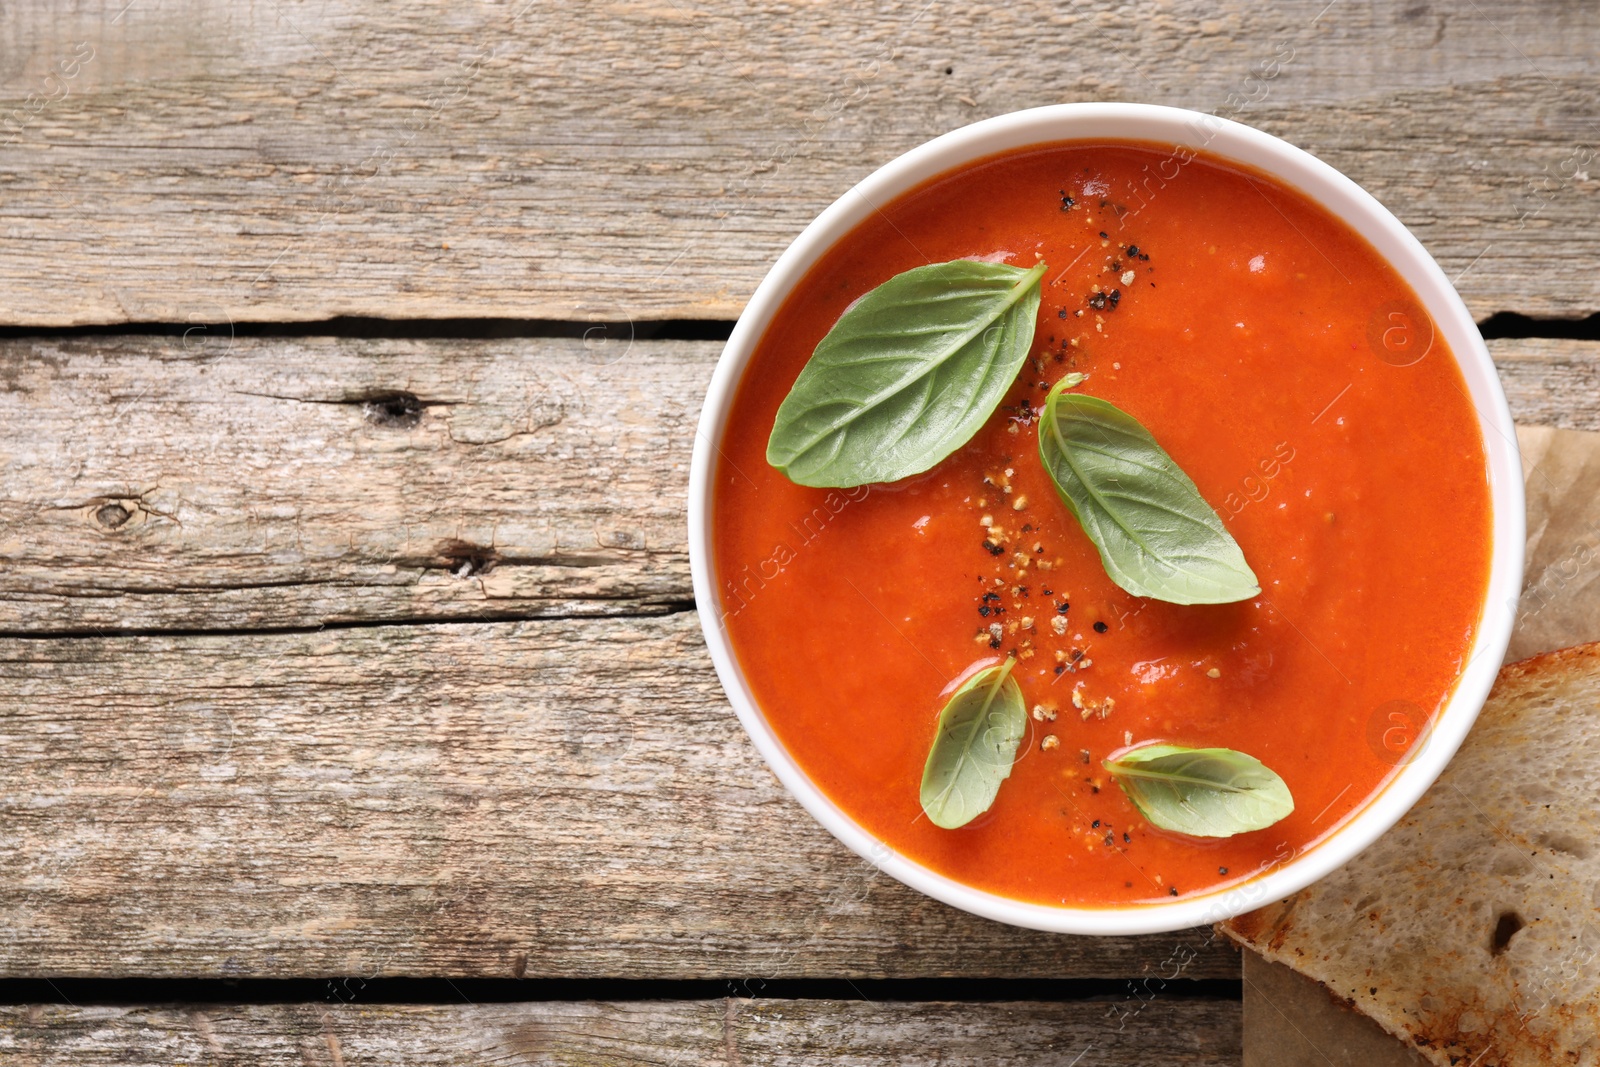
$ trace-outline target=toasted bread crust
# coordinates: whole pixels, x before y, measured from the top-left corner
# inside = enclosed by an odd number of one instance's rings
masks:
[[[1351,863],[1293,897],[1218,925],[1230,939],[1316,979],[1440,1066],[1527,1067],[1600,1063],[1600,761],[1591,757],[1600,739],[1600,641],[1541,654],[1503,668],[1475,728],[1439,781],[1390,833]]]

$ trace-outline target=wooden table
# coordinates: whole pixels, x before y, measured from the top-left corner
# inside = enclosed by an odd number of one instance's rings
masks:
[[[1068,100],[1130,99],[1182,105],[1244,120],[1308,148],[1365,185],[1415,230],[1482,321],[1521,422],[1600,429],[1600,343],[1592,316],[1600,306],[1600,10],[1576,1],[1443,3],[1009,3],[984,12],[942,3],[451,3],[17,0],[2,9],[0,157],[0,807],[0,1061],[20,1063],[1238,1064],[1248,1006],[1238,955],[1203,932],[1096,940],[1015,931],[947,909],[875,874],[804,816],[763,767],[729,711],[703,648],[689,583],[683,501],[695,419],[722,338],[768,264],[817,211],[877,165],[937,133],[998,112]]]

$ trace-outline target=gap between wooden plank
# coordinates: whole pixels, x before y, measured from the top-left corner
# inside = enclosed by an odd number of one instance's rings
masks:
[[[619,343],[653,340],[698,341],[727,341],[737,321],[726,319],[669,319],[628,321],[491,318],[387,318],[349,316],[305,322],[135,322],[119,324],[71,326],[0,326],[0,340],[19,340],[129,335],[197,338],[213,344],[226,337],[332,337],[366,339],[464,340],[575,338],[594,343]],[[1600,340],[1600,312],[1580,318],[1527,315],[1513,311],[1500,311],[1476,323],[1485,340],[1516,338]]]
[[[71,1005],[330,1003],[395,1004],[526,1003],[552,1001],[696,1001],[720,998],[888,1002],[1050,1002],[1143,1003],[1157,996],[1188,1000],[1241,1001],[1244,989],[1238,979],[1177,979],[1152,988],[1150,981],[1121,978],[1062,978],[778,979],[734,977],[713,980],[389,978],[339,977],[273,980],[33,978],[0,980],[0,1005],[61,1003]]]
[[[586,340],[590,345],[639,341],[725,341],[733,330],[735,319],[577,320],[502,318],[406,318],[340,317],[304,322],[273,321],[253,322],[138,322],[121,324],[53,327],[0,325],[0,341],[91,337],[154,336],[188,338],[197,343],[216,344],[227,338],[295,338],[304,337],[369,339],[478,340],[563,338]]]
[[[0,631],[0,640],[35,641],[54,641],[76,639],[133,639],[154,637],[185,638],[322,634],[350,630],[427,626],[468,626],[490,621],[514,623],[523,622],[581,622],[594,619],[594,614],[541,614],[521,617],[440,619],[423,617],[374,620],[346,620],[307,625],[263,626],[241,629],[139,629],[110,626],[89,630],[45,631]],[[608,617],[623,619],[650,619],[695,612],[697,607],[694,601],[664,602],[657,610],[638,610],[614,613]]]

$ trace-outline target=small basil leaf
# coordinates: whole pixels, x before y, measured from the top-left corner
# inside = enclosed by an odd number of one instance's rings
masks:
[[[1191,749],[1159,744],[1137,748],[1103,764],[1145,819],[1156,827],[1193,836],[1226,837],[1271,826],[1294,811],[1294,803],[1287,785],[1277,774],[1247,754],[1224,748]]]
[[[876,287],[846,311],[819,344],[777,412],[767,451],[767,461],[800,485],[838,487],[893,481],[927,470],[970,440],[999,404],[1031,349],[1046,264],[1029,269],[969,260],[956,260],[907,270]]]
[[[1103,399],[1065,392],[1070,387],[1064,379],[1048,396],[1039,427],[1040,456],[1060,495],[1097,549],[1108,576],[1126,592],[1178,604],[1229,603],[1259,595],[1260,585],[1239,547],[1194,484],[1136,419]]]
[[[977,672],[957,689],[939,715],[936,735],[926,762],[920,796],[922,809],[937,827],[957,829],[990,808],[1004,779],[1010,775],[1016,753],[1027,726],[1027,713],[1021,690],[1011,671],[1016,660],[1008,658],[1004,663]]]

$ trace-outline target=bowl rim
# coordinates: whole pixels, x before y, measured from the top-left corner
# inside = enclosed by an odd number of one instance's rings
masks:
[[[866,862],[920,892],[964,911],[1025,928],[1073,934],[1130,935],[1171,931],[1219,921],[1293,894],[1354,858],[1402,818],[1437,778],[1463,741],[1489,694],[1509,642],[1522,580],[1525,530],[1522,470],[1514,426],[1495,367],[1474,321],[1451,282],[1413,234],[1369,193],[1331,166],[1282,139],[1230,119],[1174,107],[1135,103],[1071,103],[1044,106],[988,118],[943,134],[886,163],[848,190],[813,220],[769,269],[742,313],[718,360],[700,417],[692,456],[688,504],[689,546],[695,599],[713,664],[734,711],[768,766],[811,816]],[[1314,200],[1364,237],[1411,286],[1451,349],[1477,413],[1493,512],[1490,576],[1475,638],[1455,689],[1397,771],[1345,821],[1260,871],[1203,893],[1163,902],[1103,906],[1058,906],[1016,900],[958,882],[892,850],[839,808],[794,761],[763,716],[732,651],[712,573],[711,517],[714,465],[732,399],[757,344],[791,288],[827,249],[886,201],[929,179],[996,153],[1069,141],[1145,141],[1198,150],[1261,170]]]

